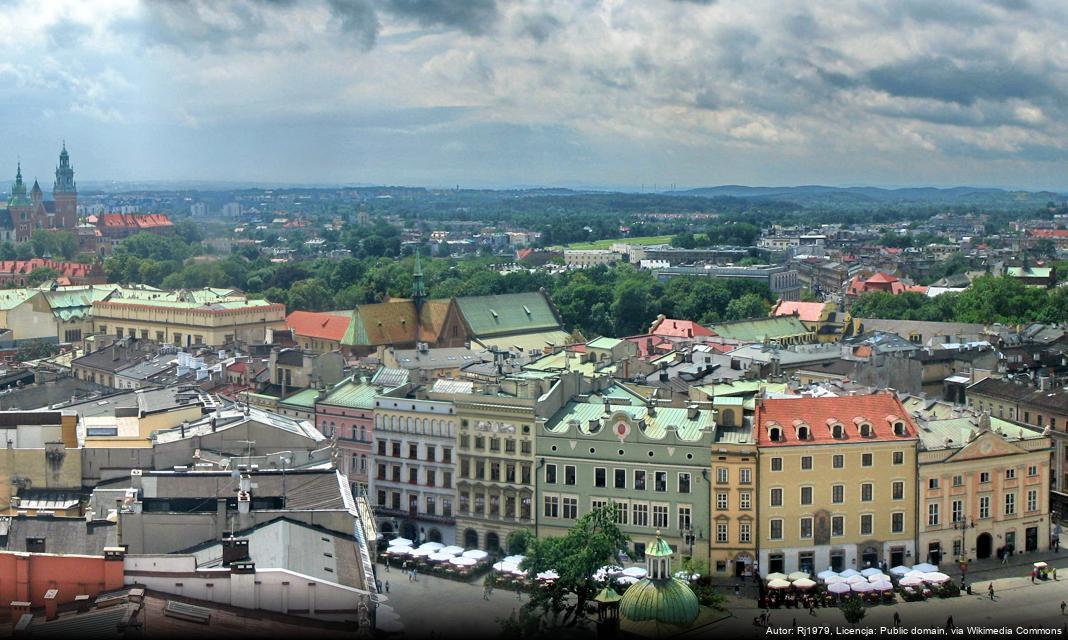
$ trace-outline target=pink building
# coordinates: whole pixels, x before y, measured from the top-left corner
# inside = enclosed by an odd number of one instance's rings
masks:
[[[354,377],[340,382],[327,392],[325,396],[315,403],[315,423],[319,431],[328,437],[336,437],[340,455],[337,464],[338,469],[349,478],[354,495],[361,495],[367,490],[368,472],[371,466],[374,399],[377,388],[365,380]]]

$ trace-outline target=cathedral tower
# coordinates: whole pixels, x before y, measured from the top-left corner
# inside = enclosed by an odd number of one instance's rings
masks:
[[[74,229],[77,225],[77,194],[73,168],[70,164],[69,156],[64,143],[59,158],[59,164],[55,172],[55,179],[53,191],[53,197],[55,201],[55,227],[63,229]]]

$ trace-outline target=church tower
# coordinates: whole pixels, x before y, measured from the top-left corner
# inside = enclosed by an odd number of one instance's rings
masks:
[[[30,229],[30,218],[31,204],[21,172],[21,164],[19,163],[15,180],[8,204],[8,208],[11,218],[12,225],[16,228],[16,240],[22,240],[29,237]]]
[[[59,158],[59,164],[55,172],[55,179],[53,191],[53,197],[55,201],[55,227],[63,229],[74,229],[77,225],[77,194],[73,168],[70,164],[69,156],[64,143]]]

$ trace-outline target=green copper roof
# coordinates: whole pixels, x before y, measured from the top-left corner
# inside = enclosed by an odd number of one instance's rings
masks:
[[[34,289],[12,289],[10,290],[0,290],[0,310],[9,310],[19,306],[41,292]]]
[[[718,335],[724,338],[736,340],[743,342],[762,342],[765,338],[774,339],[811,333],[798,318],[791,316],[774,317],[723,323],[714,325],[710,328]]]
[[[686,408],[658,407],[652,416],[645,405],[621,404],[610,404],[607,411],[602,400],[589,402],[570,402],[548,420],[545,427],[548,432],[560,434],[567,433],[574,424],[579,435],[593,435],[590,429],[590,421],[599,421],[600,429],[606,429],[613,414],[622,413],[627,414],[633,422],[644,421],[645,425],[641,433],[646,437],[653,440],[661,440],[670,432],[675,432],[679,440],[693,442],[700,440],[704,435],[712,432],[715,427],[714,412],[707,409],[701,409],[694,418],[690,418]]]
[[[634,622],[653,621],[683,627],[690,626],[699,614],[699,601],[691,588],[681,580],[674,578],[663,580],[654,580],[646,578],[629,587],[621,599],[619,612],[621,617]]]
[[[374,398],[376,394],[376,386],[359,382],[354,382],[350,379],[338,383],[321,403],[329,405],[351,408],[374,409]]]
[[[587,347],[598,349],[612,349],[624,341],[622,339],[607,337],[599,337],[587,343]]]
[[[297,407],[305,409],[314,410],[315,405],[318,394],[318,390],[313,388],[307,388],[287,397],[278,403],[290,406]]]
[[[613,588],[605,586],[594,598],[594,601],[602,603],[611,603],[620,601],[622,598]]]
[[[455,298],[460,311],[475,338],[514,333],[536,332],[560,328],[561,323],[544,295],[537,292],[483,296],[475,296]]]
[[[657,537],[646,549],[646,555],[656,557],[669,557],[673,555],[673,552],[670,546],[663,539],[658,531]]]

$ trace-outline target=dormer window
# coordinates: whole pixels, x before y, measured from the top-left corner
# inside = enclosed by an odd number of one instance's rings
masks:
[[[873,437],[873,432],[871,423],[863,423],[859,425],[859,432],[862,437],[868,438]]]
[[[832,426],[831,430],[833,438],[838,439],[844,439],[845,435],[844,427],[841,423],[837,423]]]
[[[802,425],[797,427],[797,438],[800,440],[810,440],[810,429],[808,425]]]
[[[773,426],[769,428],[769,438],[774,442],[780,442],[784,440],[783,435],[782,428],[778,426]]]
[[[895,421],[893,425],[894,432],[896,436],[903,437],[908,435],[904,422],[900,421]]]

